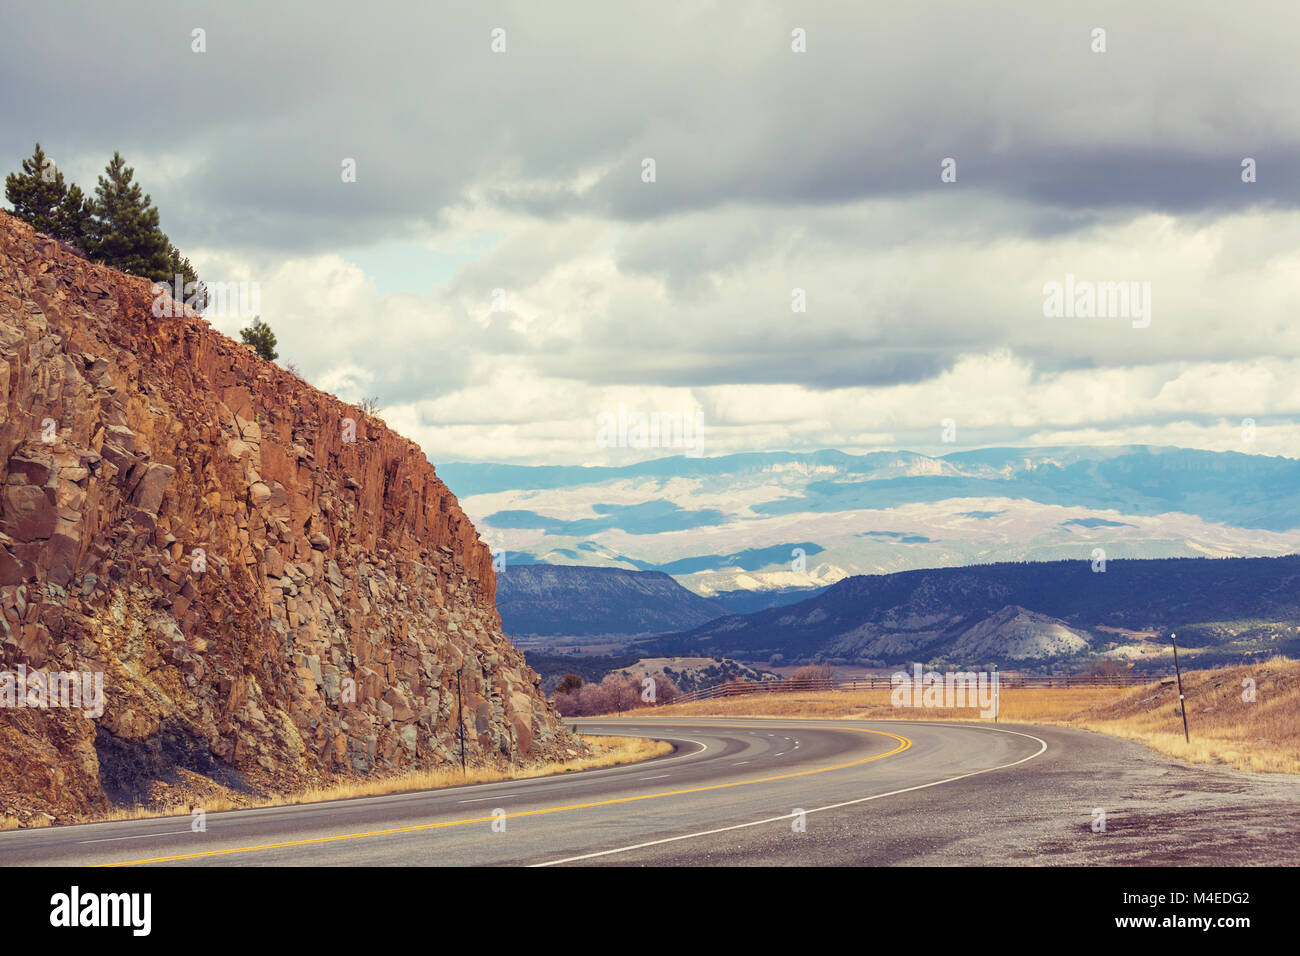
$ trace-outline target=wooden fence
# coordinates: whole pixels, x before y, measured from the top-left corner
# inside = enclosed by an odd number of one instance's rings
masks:
[[[799,693],[877,689],[888,689],[894,686],[892,674],[840,678],[757,681],[733,680],[675,697],[671,703],[679,703],[767,693]],[[1092,686],[1131,687],[1174,680],[1160,675],[1145,676],[1131,675],[1011,675],[999,673],[999,687],[1006,689],[1035,687],[1062,688]],[[947,672],[935,672],[942,677]],[[957,673],[975,673],[970,671],[961,671]]]

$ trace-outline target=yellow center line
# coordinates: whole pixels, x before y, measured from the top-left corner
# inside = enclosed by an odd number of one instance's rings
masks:
[[[826,727],[814,729],[852,730],[892,738],[900,743],[891,750],[862,759],[820,768],[733,782],[576,804],[504,814],[504,818],[511,819],[628,803],[730,788],[824,773],[858,766],[897,754],[912,746],[913,741],[898,734],[862,728]],[[153,864],[254,852],[424,831],[489,822],[502,819],[502,815],[495,815],[404,827],[290,841],[104,864],[99,867],[116,867]],[[692,726],[731,729],[753,729],[755,725],[697,725]],[[794,729],[766,725],[774,729]]]

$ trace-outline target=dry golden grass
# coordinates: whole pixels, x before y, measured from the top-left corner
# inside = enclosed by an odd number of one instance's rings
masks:
[[[645,760],[672,752],[673,746],[667,742],[638,738],[584,735],[582,739],[592,751],[590,756],[564,761],[543,762],[520,766],[494,765],[470,768],[463,774],[459,767],[445,768],[363,780],[351,780],[328,786],[311,788],[291,794],[251,799],[231,791],[192,802],[206,813],[236,809],[290,805],[436,789],[462,785],[530,778],[612,766]],[[190,813],[188,804],[158,809],[138,807],[120,808],[86,822],[118,821],[181,815]],[[19,822],[11,818],[0,818],[0,830],[17,828]]]
[[[1227,765],[1249,771],[1300,773],[1300,662],[1280,659],[1255,665],[1183,674],[1192,742],[1184,742],[1176,685],[1154,683],[1134,688],[1092,687],[1056,688],[1001,688],[999,720],[1006,722],[1034,723],[1081,728],[1139,742],[1155,750],[1189,762]],[[654,716],[756,716],[837,719],[980,720],[977,709],[894,708],[887,688],[868,690],[755,695],[656,707]],[[1256,701],[1242,701],[1244,679],[1255,681]]]
[[[1249,666],[1185,673],[1183,680],[1191,742],[1185,742],[1175,685],[1151,685],[1126,691],[1118,701],[1059,722],[1136,741],[1189,762],[1223,764],[1249,771],[1300,773],[1300,662],[1277,660]],[[1243,681],[1250,679],[1255,684],[1255,701],[1243,700]]]
[[[753,716],[858,719],[904,719],[968,720],[979,719],[977,709],[897,707],[891,705],[891,689],[882,687],[873,689],[758,694],[655,708],[654,716]],[[1011,722],[1037,722],[1112,702],[1125,693],[1124,689],[1103,687],[1048,688],[1004,688],[1000,692],[1000,720]],[[631,716],[644,712],[634,711]]]
[[[424,771],[384,779],[352,781],[325,788],[316,788],[276,801],[276,805],[287,803],[294,804],[442,788],[460,785],[530,778],[612,766],[649,759],[672,752],[673,746],[667,742],[636,738],[597,736],[584,736],[583,740],[593,751],[589,757],[519,766],[489,766],[469,769],[464,775],[459,768]]]

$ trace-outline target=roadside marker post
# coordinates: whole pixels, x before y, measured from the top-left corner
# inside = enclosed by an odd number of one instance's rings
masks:
[[[1181,681],[1181,673],[1178,660],[1176,640],[1176,633],[1171,632],[1171,641],[1173,648],[1174,660],[1176,673],[1180,707],[1185,734],[1185,742],[1190,743],[1186,707],[1186,700]]]
[[[1000,685],[998,673],[998,666],[994,663],[993,670],[994,714],[994,722],[998,723],[1000,708]]]

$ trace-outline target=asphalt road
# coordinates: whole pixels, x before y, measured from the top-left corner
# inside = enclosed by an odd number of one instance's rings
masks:
[[[584,732],[649,736],[674,742],[674,754],[633,765],[557,776],[335,802],[208,814],[206,833],[193,833],[187,816],[0,833],[0,865],[291,865],[318,866],[424,865],[672,865],[1182,863],[1275,864],[1300,862],[1300,781],[1185,766],[1126,742],[1079,731],[1029,726],[925,722],[683,718],[663,721],[631,718],[580,721]]]

